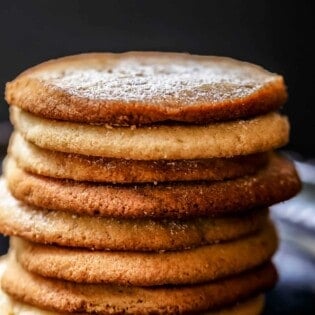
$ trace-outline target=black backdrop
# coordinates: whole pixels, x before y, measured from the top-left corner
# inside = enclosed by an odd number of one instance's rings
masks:
[[[288,148],[299,152],[306,156],[315,156],[315,125],[313,99],[314,83],[312,79],[314,71],[310,43],[314,41],[314,25],[312,1],[257,1],[250,0],[174,1],[93,0],[61,0],[57,1],[29,0],[0,0],[0,84],[3,91],[5,82],[11,79],[23,69],[47,59],[69,54],[91,51],[159,50],[168,51],[181,51],[202,54],[226,55],[260,64],[269,69],[284,75],[289,89],[290,100],[284,110],[290,116],[292,123],[291,143]],[[1,98],[0,120],[7,120],[7,109],[4,102]]]

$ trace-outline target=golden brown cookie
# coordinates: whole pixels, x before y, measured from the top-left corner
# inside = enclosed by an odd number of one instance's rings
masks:
[[[68,249],[61,247],[49,246],[28,242],[18,238],[12,238],[11,245],[15,250],[19,263],[27,270],[45,277],[54,278],[82,283],[106,283],[137,286],[176,285],[203,283],[243,272],[258,266],[269,260],[276,250],[277,246],[277,237],[274,227],[269,223],[263,230],[255,234],[241,239],[220,244],[203,246],[190,250],[154,253],[138,252],[94,251],[76,249]]]
[[[3,315],[58,315],[62,313],[58,313],[52,312],[42,310],[23,303],[18,302],[13,299],[1,290],[1,285],[0,287],[0,314]],[[4,272],[7,266],[7,258],[7,256],[0,257],[0,282],[1,284],[1,279]],[[247,302],[253,305],[255,304],[254,299],[252,301],[250,300]],[[259,297],[257,297],[257,306]]]
[[[201,314],[208,315],[260,315],[264,307],[264,297],[262,294],[255,297],[247,299],[244,301],[239,302],[232,306],[229,306],[220,310],[208,311]],[[16,301],[10,298],[10,297],[0,290],[0,304],[2,315],[62,315],[66,315],[60,313],[47,311],[22,303]],[[80,313],[80,315],[88,315],[88,313]]]
[[[26,272],[15,261],[11,261],[2,278],[2,289],[8,294],[18,301],[49,310],[60,312],[82,312],[102,314],[146,314],[154,312],[154,314],[178,314],[192,312],[196,313],[208,310],[221,308],[225,306],[232,305],[251,296],[258,294],[274,286],[277,276],[275,269],[271,263],[245,273],[221,280],[204,284],[187,286],[165,286],[146,288],[117,286],[113,285],[79,284],[46,278]]]
[[[19,167],[29,172],[40,175],[57,178],[70,179],[80,181],[108,182],[117,183],[148,182],[181,181],[204,180],[223,180],[251,174],[268,163],[269,153],[264,153],[228,158],[219,158],[192,160],[157,160],[153,161],[139,160],[111,159],[73,154],[68,154],[60,152],[42,149],[23,139],[20,134],[16,133],[12,136],[9,148],[9,152],[15,159]]]
[[[204,313],[201,314],[206,315],[261,315],[264,308],[265,302],[265,300],[264,295],[261,294],[256,297],[248,299],[244,301],[238,303],[233,306],[228,307],[221,310],[213,311],[208,311]]]
[[[262,312],[264,305],[264,295],[260,294],[260,295],[246,299],[246,300],[238,302],[234,305],[214,311],[209,311],[202,314],[206,315],[258,315]],[[0,289],[0,305],[1,315],[61,315],[61,313],[46,311],[30,305],[19,302],[13,299],[5,293]],[[3,257],[0,262],[0,282],[3,273],[6,267],[6,257]],[[87,315],[89,313],[79,313],[83,315]]]
[[[16,107],[11,107],[11,119],[16,129],[21,133],[24,138],[40,147],[57,151],[110,158],[118,158],[138,160],[181,159],[199,159],[219,157],[230,157],[240,155],[247,155],[255,153],[268,151],[283,146],[288,142],[289,130],[289,124],[286,117],[274,112],[246,120],[234,121],[199,126],[189,125],[166,125],[148,126],[136,128],[128,127],[99,126],[50,120],[35,116]]]
[[[292,163],[281,157],[274,155],[267,166],[254,175],[232,180],[213,182],[196,182],[155,184],[121,185],[104,185],[48,178],[30,174],[18,168],[13,159],[9,159],[4,166],[4,170],[9,189],[16,198],[30,205],[47,209],[67,211],[74,213],[128,218],[145,217],[181,218],[186,217],[216,215],[226,213],[235,213],[258,207],[265,207],[292,197],[299,191],[301,184]]]
[[[60,58],[43,63],[24,72],[6,86],[6,99],[9,104],[18,106],[37,115],[52,119],[93,123],[132,124],[143,124],[161,121],[176,121],[200,123],[206,123],[211,121],[228,120],[262,114],[276,109],[283,105],[287,97],[285,85],[281,76],[271,73],[255,65],[223,57],[189,55],[189,54],[155,52],[130,52],[121,54],[101,53],[92,53]]]
[[[206,244],[216,243],[239,238],[257,231],[268,221],[268,209],[261,209],[227,217],[214,217],[196,218],[188,220],[168,220],[136,219],[132,220],[98,217],[83,215],[75,215],[66,212],[45,210],[27,206],[12,197],[6,188],[4,180],[0,178],[0,232],[7,235],[19,236],[33,242],[53,244],[64,246],[87,248],[92,248],[98,250],[128,250],[149,251],[172,250],[186,249]]]

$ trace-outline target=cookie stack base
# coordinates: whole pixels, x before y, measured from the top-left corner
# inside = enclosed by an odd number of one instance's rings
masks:
[[[60,313],[69,312],[108,314],[147,314],[151,312],[158,314],[172,313],[177,314],[195,312],[203,313],[210,310],[220,311],[208,314],[238,314],[238,306],[229,307],[240,301],[246,301],[241,307],[253,309],[260,313],[262,306],[261,298],[257,300],[251,300],[258,293],[273,286],[277,278],[276,272],[272,264],[267,264],[249,272],[219,281],[192,286],[174,287],[170,286],[146,288],[136,287],[127,287],[111,285],[93,285],[79,284],[44,278],[27,272],[15,261],[12,251],[9,264],[4,273],[2,280],[2,289],[11,296],[13,300],[16,299],[23,303],[28,304],[54,312]]]

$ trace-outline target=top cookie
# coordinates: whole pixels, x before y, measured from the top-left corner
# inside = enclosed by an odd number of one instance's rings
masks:
[[[43,63],[24,72],[6,86],[6,99],[9,104],[17,106],[36,115],[51,119],[63,120],[87,123],[106,123],[119,125],[144,124],[166,121],[173,121],[195,123],[204,123],[242,118],[262,114],[279,108],[285,101],[287,96],[283,78],[252,64],[223,57],[193,55],[177,53],[149,52],[131,52],[122,54],[102,53],[90,53],[60,58]]]

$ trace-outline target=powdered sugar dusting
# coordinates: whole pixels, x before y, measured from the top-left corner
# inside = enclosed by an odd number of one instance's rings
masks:
[[[277,76],[251,64],[241,62],[226,58],[210,57],[204,58],[175,55],[177,57],[161,57],[140,55],[140,56],[127,55],[110,61],[105,60],[102,62],[89,64],[89,60],[55,69],[46,72],[42,71],[36,74],[38,78],[79,97],[105,100],[130,102],[134,101],[143,102],[148,101],[156,103],[169,101],[173,103],[177,101],[181,104],[190,104],[196,101],[216,102],[227,99],[245,97],[259,89]]]

